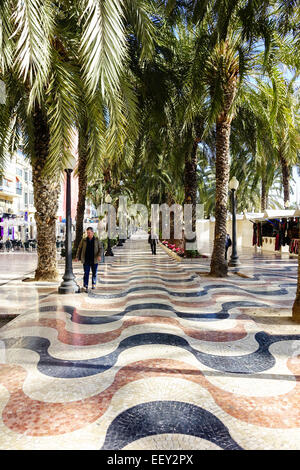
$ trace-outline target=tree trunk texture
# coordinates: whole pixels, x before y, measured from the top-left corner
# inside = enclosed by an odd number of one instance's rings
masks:
[[[73,250],[76,252],[83,235],[83,231],[84,217],[86,202],[87,182],[87,142],[86,129],[84,125],[82,130],[79,134],[79,150],[78,173],[78,200],[76,214],[76,235]]]
[[[268,192],[267,190],[265,178],[263,177],[261,181],[261,212],[264,212],[267,208]]]
[[[34,141],[35,157],[32,162],[33,176],[34,201],[36,210],[35,217],[37,232],[37,244],[38,264],[35,273],[35,280],[50,281],[58,280],[58,275],[56,257],[56,216],[58,208],[58,201],[60,190],[60,184],[59,175],[49,176],[44,173],[45,164],[47,163],[50,136],[47,121],[41,109],[37,107],[34,112],[33,118],[34,124]]]
[[[284,203],[285,203],[289,202],[290,198],[290,188],[289,183],[290,173],[290,169],[287,161],[284,157],[281,151],[280,152],[280,159],[282,171],[282,180],[284,195]]]
[[[197,193],[198,189],[197,176],[197,166],[198,160],[197,153],[198,145],[201,141],[204,130],[204,122],[202,119],[198,119],[195,123],[196,136],[193,141],[190,151],[186,153],[185,157],[184,180],[184,187],[185,193],[184,204],[192,204],[192,231],[196,233],[196,215]],[[186,242],[190,241],[195,243],[197,239],[196,235],[192,240],[187,240],[183,234],[182,246],[186,251]]]
[[[196,229],[196,213],[197,191],[197,151],[199,140],[195,139],[193,143],[191,151],[186,153],[185,157],[184,180],[185,199],[184,202],[186,204],[192,204],[192,229],[195,233]]]
[[[107,187],[110,188],[112,184],[112,180],[111,173],[109,168],[108,168],[103,171],[104,182]]]
[[[211,266],[210,275],[217,277],[223,277],[227,276],[228,269],[227,262],[225,259],[225,246],[227,230],[227,211],[228,191],[229,169],[229,149],[231,125],[231,120],[226,120],[221,118],[217,120],[216,127],[216,185],[215,208],[215,224],[214,243],[211,261]]]

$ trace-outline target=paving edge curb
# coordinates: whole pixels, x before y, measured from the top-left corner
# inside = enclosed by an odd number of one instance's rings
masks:
[[[173,252],[162,244],[160,241],[159,244],[169,256],[173,258],[177,261],[182,262],[182,258],[180,256]]]

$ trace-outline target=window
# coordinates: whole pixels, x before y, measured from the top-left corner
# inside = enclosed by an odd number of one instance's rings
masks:
[[[17,180],[16,183],[16,193],[20,195],[22,194],[22,184],[21,182]]]
[[[34,197],[32,192],[30,192],[29,195],[29,203],[30,205],[34,205]]]
[[[28,171],[25,170],[24,173],[24,179],[27,184],[28,181]]]
[[[0,178],[0,186],[8,188],[6,187],[9,187],[9,183],[7,179],[3,177],[4,178]]]
[[[28,206],[28,194],[26,193],[24,193],[24,202],[25,206]]]
[[[17,176],[23,177],[22,176],[23,173],[21,168],[16,167],[16,172]]]

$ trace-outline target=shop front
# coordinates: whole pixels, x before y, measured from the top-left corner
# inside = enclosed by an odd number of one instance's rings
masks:
[[[264,251],[297,254],[298,252],[299,230],[299,219],[300,213],[296,214],[297,211],[283,210],[266,210],[262,217],[253,221],[253,246],[260,248]]]

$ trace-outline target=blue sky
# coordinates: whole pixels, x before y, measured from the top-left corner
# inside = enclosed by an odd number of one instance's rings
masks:
[[[299,205],[300,203],[300,176],[298,176],[297,172],[296,167],[294,167],[293,172],[293,176],[295,180],[295,184],[292,184],[294,192],[293,196],[292,194],[291,197],[291,202],[298,202]]]

